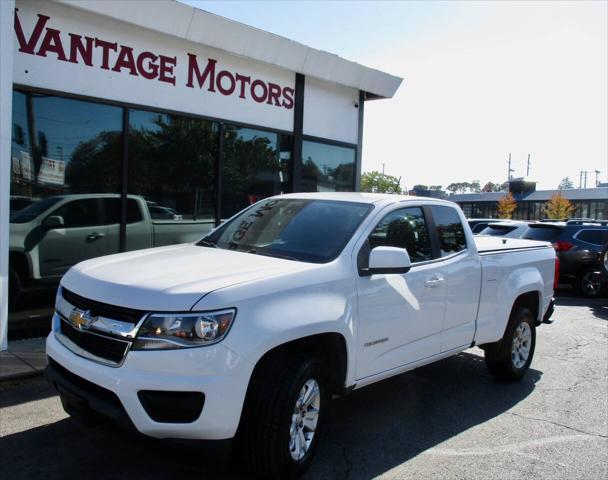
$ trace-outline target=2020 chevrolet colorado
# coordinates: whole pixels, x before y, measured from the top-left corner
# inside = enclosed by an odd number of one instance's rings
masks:
[[[248,467],[258,476],[283,479],[298,476],[308,467],[318,443],[330,398],[458,353],[476,344],[484,349],[488,369],[497,379],[516,380],[525,375],[533,358],[537,327],[551,315],[556,259],[550,243],[488,237],[474,238],[460,209],[451,202],[424,198],[356,193],[288,194],[259,201],[212,231],[197,243],[129,252],[85,261],[70,269],[61,281],[51,333],[47,338],[48,374],[69,413],[99,412],[147,435],[159,438],[229,441],[237,437]]]

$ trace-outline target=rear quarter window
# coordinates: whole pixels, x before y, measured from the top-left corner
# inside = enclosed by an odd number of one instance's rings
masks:
[[[529,229],[525,232],[522,238],[527,239],[534,240],[551,242],[555,242],[559,237],[563,230],[563,229],[558,227],[544,226],[539,226],[531,225]]]
[[[467,248],[465,232],[461,221],[457,211],[453,208],[445,206],[431,206],[431,210],[438,234],[439,238],[441,254],[442,257],[465,250]]]
[[[604,245],[604,243],[608,242],[608,229],[605,230],[601,229],[589,229],[585,230],[581,230],[578,234],[575,234],[576,238],[581,241],[595,245],[599,246]]]

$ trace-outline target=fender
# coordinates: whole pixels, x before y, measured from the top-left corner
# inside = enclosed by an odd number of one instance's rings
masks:
[[[284,275],[255,282],[249,282],[228,287],[212,292],[197,302],[191,310],[204,310],[222,308],[239,305],[234,324],[223,343],[253,366],[269,351],[288,342],[319,334],[336,333],[344,337],[347,353],[346,387],[354,383],[356,346],[355,338],[356,328],[357,297],[347,255],[341,255],[335,261],[307,271]]]
[[[503,337],[515,300],[522,294],[532,292],[538,292],[540,300],[538,311],[541,319],[544,312],[544,297],[545,283],[537,267],[525,266],[515,269],[500,277],[501,270],[493,268],[493,265],[486,265],[484,259],[484,265],[480,303],[475,340],[476,344],[492,343],[499,340]],[[514,256],[511,252],[509,255]]]

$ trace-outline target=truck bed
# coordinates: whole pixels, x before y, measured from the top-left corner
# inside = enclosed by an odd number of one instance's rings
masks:
[[[548,242],[520,239],[496,237],[494,236],[475,236],[474,238],[477,249],[480,255],[505,252],[513,250],[534,249],[551,247],[552,245]]]

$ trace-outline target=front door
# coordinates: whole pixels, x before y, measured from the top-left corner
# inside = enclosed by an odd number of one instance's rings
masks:
[[[41,274],[42,278],[62,275],[72,266],[84,260],[108,254],[107,235],[107,227],[102,224],[98,199],[89,198],[69,201],[50,213],[51,216],[59,216],[63,221],[63,225],[58,228],[52,228],[45,232],[43,237],[38,245],[39,253]]]
[[[421,207],[409,207],[392,210],[378,223],[368,238],[370,250],[380,245],[404,248],[409,252],[413,267],[406,274],[386,274],[357,277],[357,288],[359,299],[357,378],[360,379],[405,365],[440,353],[442,325],[444,316],[446,296],[446,273],[442,261],[433,261],[433,251],[427,221]]]

